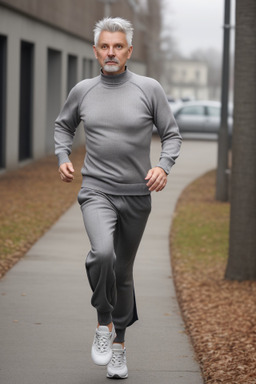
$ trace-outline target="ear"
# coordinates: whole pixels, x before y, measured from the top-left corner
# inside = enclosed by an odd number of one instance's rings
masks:
[[[98,59],[97,49],[95,45],[93,45],[93,49],[94,53],[96,59]]]
[[[128,58],[129,60],[132,54],[133,48],[133,46],[130,46],[128,49]]]

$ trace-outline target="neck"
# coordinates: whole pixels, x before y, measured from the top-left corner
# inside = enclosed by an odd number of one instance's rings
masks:
[[[118,74],[114,73],[112,75],[106,74],[101,70],[101,77],[102,81],[106,84],[112,85],[116,85],[124,83],[130,78],[130,73],[128,69],[124,69],[126,70]]]

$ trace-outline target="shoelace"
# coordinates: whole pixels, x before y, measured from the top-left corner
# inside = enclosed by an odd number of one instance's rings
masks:
[[[98,351],[102,352],[101,353],[106,351],[107,350],[109,345],[109,341],[111,337],[111,334],[103,334],[96,331],[95,339],[95,343],[97,347]]]
[[[112,353],[111,365],[117,367],[121,367],[125,361],[125,350],[115,351],[117,350],[112,350],[113,354]]]

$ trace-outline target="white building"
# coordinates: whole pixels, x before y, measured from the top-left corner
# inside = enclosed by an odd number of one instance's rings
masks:
[[[188,60],[174,60],[166,63],[165,72],[164,77],[163,84],[165,84],[165,89],[166,93],[176,99],[184,98],[195,99],[209,99],[208,80],[208,65],[204,62]]]

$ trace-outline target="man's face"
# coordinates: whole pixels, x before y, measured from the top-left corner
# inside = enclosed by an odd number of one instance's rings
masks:
[[[125,33],[119,31],[115,32],[102,31],[99,37],[97,46],[93,46],[95,56],[98,60],[102,68],[104,74],[109,75],[114,74],[118,74],[122,73],[125,69],[125,65],[127,60],[131,57],[132,51],[132,46],[128,47]]]

